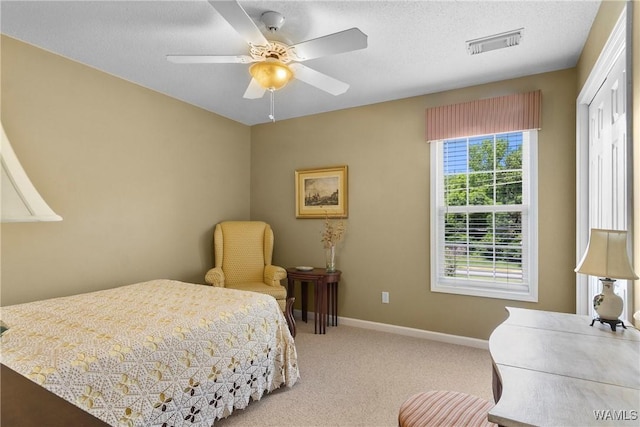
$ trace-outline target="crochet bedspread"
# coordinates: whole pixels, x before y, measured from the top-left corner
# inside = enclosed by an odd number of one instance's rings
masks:
[[[0,308],[0,318],[9,328],[1,337],[0,355],[3,364],[113,426],[148,426],[213,425],[215,420],[229,415],[233,410],[246,407],[250,400],[259,400],[263,395],[283,385],[292,386],[299,377],[296,348],[276,299],[262,294],[166,280],[156,280],[102,291],[5,307]]]

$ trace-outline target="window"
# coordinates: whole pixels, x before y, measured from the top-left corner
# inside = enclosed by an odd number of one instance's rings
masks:
[[[537,131],[533,130],[443,140],[431,143],[432,210],[431,215],[431,291],[537,302],[537,182],[536,175]]]

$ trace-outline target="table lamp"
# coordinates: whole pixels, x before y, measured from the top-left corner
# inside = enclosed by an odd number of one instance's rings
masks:
[[[625,324],[618,318],[623,310],[623,299],[612,291],[616,279],[626,279],[633,280],[638,278],[632,267],[627,249],[627,231],[602,229],[591,229],[589,241],[584,255],[575,270],[576,272],[599,277],[602,284],[602,293],[594,297],[593,306],[599,317],[592,321],[591,326],[596,321],[609,324],[614,332],[616,324],[621,324],[626,329]]]

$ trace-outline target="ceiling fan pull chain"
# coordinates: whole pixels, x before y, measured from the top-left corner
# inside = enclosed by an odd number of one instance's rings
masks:
[[[274,94],[275,90],[273,89],[269,89],[270,95],[270,110],[269,119],[273,122],[275,122],[275,111]]]

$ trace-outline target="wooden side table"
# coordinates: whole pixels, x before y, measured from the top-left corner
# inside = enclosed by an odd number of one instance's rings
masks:
[[[337,326],[337,286],[342,272],[338,270],[330,273],[323,268],[316,268],[307,271],[299,270],[294,267],[286,268],[288,283],[288,296],[294,295],[295,282],[299,281],[301,284],[302,321],[307,321],[307,304],[308,298],[307,287],[308,283],[313,283],[314,287],[315,305],[315,334],[326,334],[326,324],[331,320],[332,326]]]

